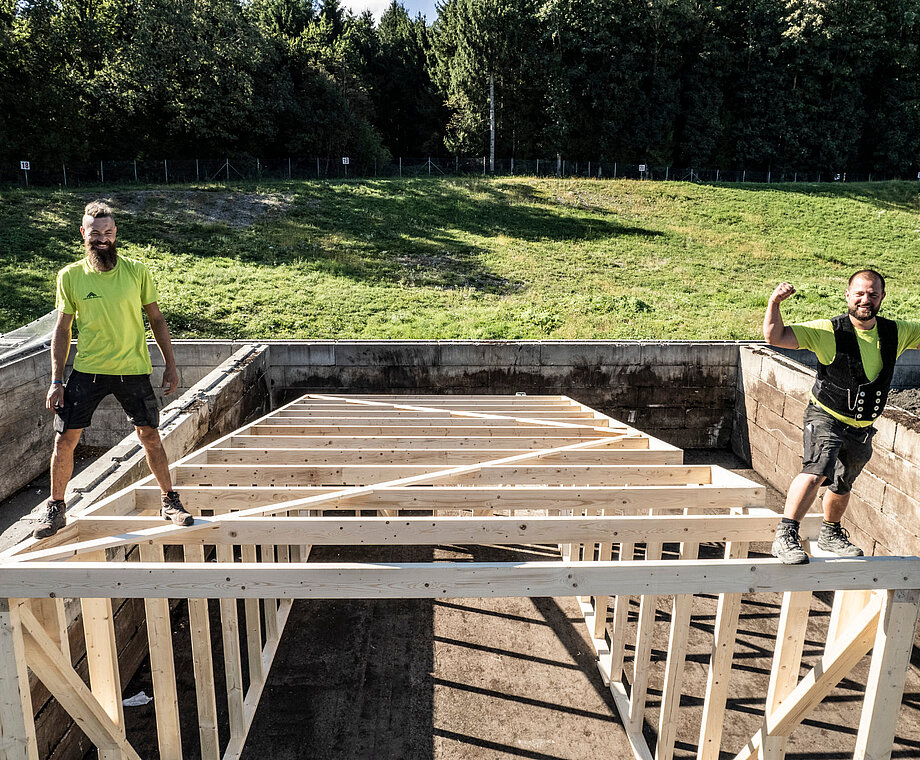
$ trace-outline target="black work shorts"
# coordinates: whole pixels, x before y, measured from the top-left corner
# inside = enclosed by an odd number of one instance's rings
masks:
[[[876,431],[874,426],[857,428],[839,421],[811,401],[805,409],[803,431],[804,449],[802,473],[823,475],[830,491],[839,494],[849,493],[854,481],[872,455],[872,439]]]
[[[148,426],[156,429],[159,424],[159,410],[157,401],[148,375],[109,375],[85,373],[73,370],[65,387],[63,406],[56,411],[54,423],[55,432],[61,433],[70,429],[82,429],[90,426],[93,414],[101,401],[110,394],[114,395],[124,410],[129,421],[136,427]]]

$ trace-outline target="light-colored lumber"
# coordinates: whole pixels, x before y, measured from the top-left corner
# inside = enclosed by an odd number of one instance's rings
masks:
[[[106,750],[118,749],[128,760],[140,760],[139,756],[125,738],[120,727],[114,723],[51,639],[47,635],[28,607],[23,606],[19,610],[24,630],[23,640],[28,665],[96,747]]]
[[[870,588],[908,588],[920,572],[920,558],[872,557],[812,561],[807,570],[783,565],[774,559],[757,559],[740,561],[700,560],[691,562],[655,561],[570,563],[560,562],[486,563],[407,563],[369,564],[333,563],[200,565],[195,563],[125,563],[116,576],[104,564],[84,562],[58,562],[10,563],[0,574],[0,596],[25,597],[57,589],[68,596],[189,598],[194,597],[225,598],[451,598],[518,596],[566,596],[609,594],[613,591],[626,595],[692,593],[752,593],[759,590],[788,591]]]
[[[614,610],[610,636],[611,640],[609,662],[607,666],[610,682],[622,682],[626,644],[626,634],[630,597],[620,593],[615,597]],[[635,549],[634,543],[629,541],[620,543],[618,556],[620,562],[633,561]]]
[[[9,760],[39,760],[33,720],[33,711],[30,693],[25,651],[17,610],[7,598],[0,598],[0,756]]]
[[[913,589],[886,592],[872,650],[872,658],[853,760],[877,760],[890,757],[894,741],[907,672],[909,666],[920,605],[920,591]]]
[[[193,667],[195,682],[201,760],[220,760],[216,695],[214,677],[212,643],[207,599],[189,599],[189,625]],[[200,545],[184,546],[184,555],[187,562],[205,563],[204,547]]]
[[[724,719],[742,599],[742,594],[719,594],[713,640],[698,745],[698,760],[719,760]],[[725,559],[739,559],[747,556],[749,547],[747,542],[731,542],[725,546]]]
[[[151,672],[153,686],[159,751],[161,760],[182,760],[181,736],[179,726],[178,700],[169,603],[168,598],[146,597],[145,605]],[[163,547],[145,542],[139,545],[139,554],[142,562],[155,565],[164,563]]]
[[[653,633],[657,608],[657,595],[650,593],[643,593],[641,597],[635,644],[628,717],[622,716],[630,731],[641,732],[644,719],[648,686]],[[646,542],[645,561],[637,564],[650,567],[655,560],[660,560],[662,549],[661,542]]]
[[[220,614],[229,716],[231,741],[245,736],[247,730],[244,712],[244,700],[237,605],[234,596],[220,598]],[[258,567],[258,565],[234,564],[232,545],[219,545],[216,549],[218,562],[223,565],[221,572],[229,572],[229,567]]]
[[[33,614],[48,635],[56,644],[66,659],[70,660],[71,656],[67,626],[67,618],[63,599],[57,596],[31,599],[31,607]],[[104,552],[102,557],[95,557],[95,561],[104,561]]]
[[[278,599],[265,598],[262,602],[265,625],[266,641],[273,641],[277,639],[279,635],[278,610]],[[272,563],[276,562],[275,545],[262,544],[260,550],[262,563]]]
[[[117,647],[115,638],[114,619],[111,600],[106,598],[82,598],[81,604],[87,663],[91,692],[114,723],[124,732],[124,719]],[[109,750],[99,749],[100,760],[120,760],[123,756],[120,750],[116,749]],[[105,552],[101,552],[94,559],[101,562],[105,561]],[[68,653],[64,653],[65,658],[69,659]]]
[[[834,594],[830,619],[825,641],[825,649],[835,646],[843,629],[848,621],[858,614],[871,602],[873,593],[871,590],[858,590],[854,591],[839,591]]]
[[[250,683],[250,689],[254,683],[259,682],[263,679],[262,660],[261,621],[259,607],[259,599],[244,599],[244,606],[246,625],[245,629]],[[256,545],[244,543],[241,547],[241,558],[243,562],[256,563],[257,559]]]

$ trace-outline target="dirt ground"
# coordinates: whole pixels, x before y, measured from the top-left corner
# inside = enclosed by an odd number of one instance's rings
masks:
[[[390,760],[495,760],[501,759],[562,760],[633,757],[609,693],[601,680],[575,599],[534,598],[376,601],[296,601],[294,605],[243,755],[244,760]],[[721,758],[730,758],[757,730],[762,714],[781,601],[779,594],[761,594],[744,598]],[[787,757],[799,760],[833,760],[851,757],[869,660],[865,660],[791,736]],[[695,597],[675,758],[695,758],[717,598],[710,594]],[[559,558],[555,548],[538,546],[476,547],[438,546],[401,550],[398,560],[536,561]],[[920,656],[915,656],[908,678],[893,758],[920,758]],[[667,646],[669,599],[659,601],[645,732],[654,738]],[[199,757],[191,664],[177,654],[185,759]],[[125,709],[128,738],[144,758],[157,756],[153,705]],[[830,612],[828,596],[815,596],[804,658],[809,667],[820,657]],[[389,561],[397,558],[392,549],[325,549],[311,555],[317,561]],[[688,452],[686,462],[721,464],[752,478],[755,474],[727,452]],[[174,620],[178,653],[188,651],[185,605],[177,605]],[[148,666],[125,688],[125,695],[152,691]],[[227,741],[226,699],[219,698],[222,743]],[[767,505],[778,508],[782,496],[770,488]],[[215,663],[221,663],[219,634],[215,634]],[[212,603],[213,631],[218,631],[217,603]],[[722,548],[714,544],[704,548],[714,557]],[[630,618],[634,625],[639,607],[635,603]]]
[[[911,389],[893,390],[889,393],[886,410],[895,407],[902,409],[916,415],[920,415],[920,389],[913,388]]]

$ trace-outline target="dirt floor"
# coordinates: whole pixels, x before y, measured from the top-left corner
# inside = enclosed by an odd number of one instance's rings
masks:
[[[321,758],[325,760],[497,760],[504,757],[549,760],[632,757],[609,692],[600,679],[576,602],[569,598],[295,602],[244,752],[244,760]],[[762,714],[781,601],[777,593],[745,597],[721,757],[730,758],[757,730]],[[793,734],[786,757],[802,760],[833,760],[851,757],[869,660],[865,660]],[[701,594],[695,600],[675,758],[695,758],[717,597]],[[495,561],[558,559],[556,548],[533,546],[471,548],[440,546],[401,550],[398,559],[409,562],[436,559]],[[920,758],[920,658],[918,654],[910,671],[892,758]],[[646,735],[654,738],[667,643],[669,600],[659,599]],[[191,665],[180,657],[176,664],[182,687],[183,757],[199,757]],[[125,709],[127,734],[142,757],[157,757],[153,704]],[[820,655],[830,613],[828,596],[815,596],[804,659],[810,667]],[[326,548],[311,555],[317,561],[389,561],[397,558],[390,550]],[[721,464],[752,478],[755,474],[727,452],[689,452],[686,462]],[[173,618],[178,652],[188,651],[186,607],[178,604]],[[125,688],[125,694],[153,693],[148,666]],[[219,699],[222,744],[227,741],[226,700]],[[782,496],[769,488],[768,505],[778,509]],[[213,631],[218,631],[217,604],[212,602]],[[215,634],[215,662],[221,663],[219,635]],[[714,543],[705,549],[714,557],[722,549]]]

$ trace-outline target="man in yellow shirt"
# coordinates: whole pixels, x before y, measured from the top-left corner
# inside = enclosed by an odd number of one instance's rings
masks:
[[[158,404],[149,378],[152,368],[146,342],[142,311],[147,315],[153,335],[166,363],[162,382],[166,395],[173,393],[179,383],[168,328],[157,303],[157,293],[148,270],[142,263],[117,255],[115,222],[110,208],[99,200],[86,205],[81,228],[86,257],[64,268],[58,273],[56,304],[59,313],[51,344],[52,378],[45,406],[55,414],[54,428],[56,433],[51,461],[51,496],[32,534],[37,538],[49,537],[66,524],[65,490],[73,471],[73,453],[84,427],[88,427],[99,403],[110,393],[116,396],[144,447],[148,464],[162,492],[161,516],[181,526],[194,523],[172,486],[167,457],[158,432],[159,419]],[[63,374],[71,342],[71,328],[75,320],[80,335],[72,370],[65,387]]]
[[[853,482],[871,456],[875,421],[884,409],[896,361],[903,351],[920,345],[920,323],[888,320],[877,315],[885,295],[885,279],[875,270],[861,270],[851,275],[846,292],[847,313],[834,318],[785,326],[780,311],[780,304],[796,292],[793,286],[784,282],[775,289],[769,300],[763,324],[763,334],[768,345],[793,349],[804,348],[816,353],[818,361],[817,377],[805,412],[803,433],[804,451],[802,471],[790,485],[781,522],[776,531],[771,553],[787,564],[806,564],[809,560],[799,537],[799,523],[816,497],[821,486],[828,485],[823,500],[824,523],[818,541],[819,548],[844,556],[863,556],[863,551],[849,541],[848,532],[839,525],[847,507]]]

